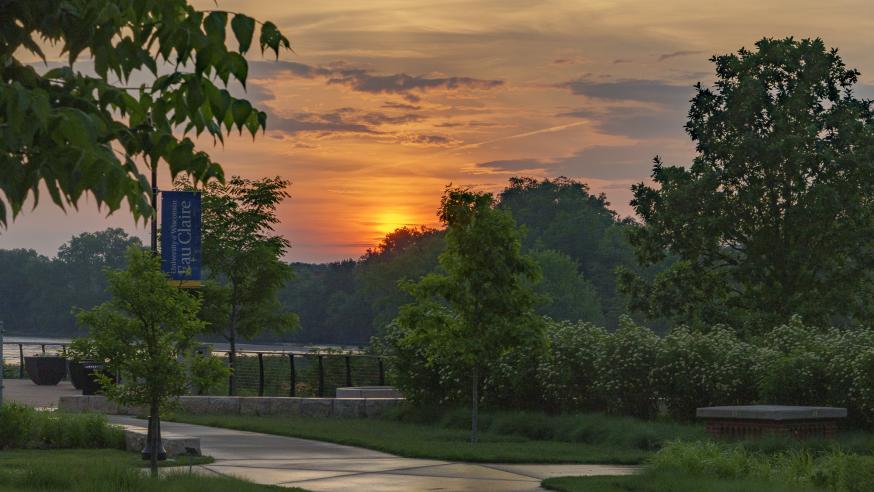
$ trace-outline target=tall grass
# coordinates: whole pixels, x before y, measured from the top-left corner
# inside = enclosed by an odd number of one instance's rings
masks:
[[[750,479],[802,486],[815,486],[829,491],[858,492],[874,490],[874,456],[853,454],[841,449],[837,443],[830,449],[813,449],[800,446],[771,454],[746,448],[743,443],[727,444],[711,442],[694,442],[690,443],[674,442],[667,445],[651,459],[651,466],[654,471],[684,475],[725,479]]]
[[[0,449],[21,449],[36,448],[40,449],[63,448],[113,448],[122,449],[124,445],[124,435],[120,429],[107,423],[104,415],[94,414],[73,414],[56,411],[38,411],[30,407],[14,404],[5,404],[0,409]]]
[[[541,412],[508,411],[504,412],[484,412],[479,417],[479,426],[483,432],[532,440],[582,443],[648,451],[658,450],[667,442],[677,440],[689,441],[706,439],[706,434],[703,426],[669,421],[646,421],[630,417],[612,416],[601,414],[566,414],[554,415]],[[464,430],[470,427],[470,415],[468,410],[430,411],[408,407],[402,407],[385,413],[384,419],[423,424],[439,428]]]

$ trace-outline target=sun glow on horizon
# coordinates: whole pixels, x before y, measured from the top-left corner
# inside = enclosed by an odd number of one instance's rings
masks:
[[[386,235],[396,230],[405,226],[410,226],[414,223],[410,216],[411,215],[395,210],[387,210],[376,214],[374,222],[375,231],[381,240]]]

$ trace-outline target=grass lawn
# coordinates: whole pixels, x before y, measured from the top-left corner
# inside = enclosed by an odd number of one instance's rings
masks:
[[[622,477],[563,477],[544,480],[544,488],[567,492],[581,491],[592,492],[666,492],[801,491],[864,492],[874,490],[874,455],[870,452],[871,436],[865,433],[848,433],[835,440],[803,441],[784,441],[782,448],[778,439],[735,442],[719,442],[707,441],[670,443],[650,459],[648,464],[639,475]]]
[[[179,469],[178,473],[155,479],[148,476],[146,471],[140,468],[142,460],[132,453],[109,449],[68,449],[64,450],[3,450],[0,454],[0,491],[33,491],[114,492],[118,491],[135,492],[169,491],[250,492],[273,490],[302,490],[263,486],[229,478],[197,475],[188,476],[184,467]]]
[[[607,417],[600,415],[568,416],[545,416],[541,414],[513,413],[482,415],[483,431],[477,444],[470,444],[465,417],[450,413],[437,422],[421,423],[382,419],[336,419],[293,417],[262,417],[178,414],[167,419],[173,421],[319,440],[374,449],[407,457],[476,462],[577,463],[640,464],[666,441],[674,439],[702,437],[704,431],[698,426],[667,423],[642,422],[631,419]]]
[[[686,475],[679,471],[673,472],[646,472],[640,475],[613,477],[561,477],[544,480],[541,485],[545,489],[566,492],[756,492],[812,492],[822,490],[820,489],[795,483],[789,484],[766,480],[705,477]]]

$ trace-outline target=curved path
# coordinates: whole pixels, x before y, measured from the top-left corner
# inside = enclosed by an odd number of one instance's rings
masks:
[[[537,491],[542,479],[555,476],[582,475],[622,475],[634,473],[638,467],[602,465],[480,464],[404,458],[376,451],[324,442],[188,424],[162,422],[162,428],[168,432],[199,437],[203,454],[212,456],[216,462],[200,467],[215,474],[236,476],[256,483],[302,488],[313,491],[342,491],[355,490],[379,492],[414,491]],[[144,427],[146,421],[129,417],[110,416],[109,420],[114,423]]]

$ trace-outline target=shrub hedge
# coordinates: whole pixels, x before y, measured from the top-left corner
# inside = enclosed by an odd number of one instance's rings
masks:
[[[488,369],[482,391],[483,404],[494,408],[546,410],[560,413],[590,411],[649,418],[657,415],[659,407],[677,420],[693,420],[695,409],[702,406],[760,403],[822,405],[847,407],[853,424],[874,427],[874,330],[867,328],[822,328],[806,325],[797,317],[754,339],[742,340],[732,328],[723,325],[703,328],[676,327],[661,337],[625,317],[614,332],[590,324],[548,321],[543,340],[530,347],[519,347],[500,356],[499,363]],[[392,342],[404,339],[402,334],[389,332],[379,345],[393,360],[394,381],[415,404],[467,404],[465,374],[454,361],[424,357],[422,348]]]

